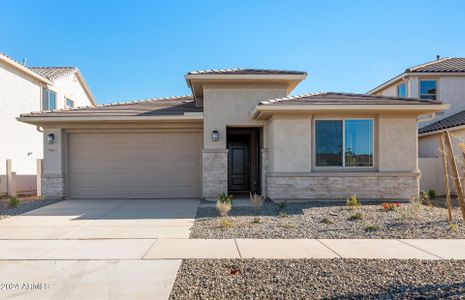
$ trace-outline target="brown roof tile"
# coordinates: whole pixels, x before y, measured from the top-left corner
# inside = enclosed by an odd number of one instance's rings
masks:
[[[262,101],[259,105],[417,105],[440,104],[443,102],[432,100],[424,100],[413,98],[403,98],[383,96],[375,96],[364,94],[341,93],[333,92],[318,92],[320,93],[306,94],[297,96],[293,96]]]
[[[45,112],[35,112],[27,114],[22,114],[21,117],[56,117],[89,116],[145,116],[168,115],[182,115],[186,112],[201,112],[204,110],[200,107],[196,107],[192,96],[177,96],[179,97],[159,98],[142,100],[120,103],[105,104],[101,105],[72,108]]]
[[[30,69],[41,76],[42,76],[52,81],[77,71],[77,67],[29,67],[29,69]]]
[[[456,127],[460,126],[465,125],[465,111],[462,111],[445,118],[438,121],[430,124],[424,127],[419,129],[420,134],[433,132],[437,131]]]

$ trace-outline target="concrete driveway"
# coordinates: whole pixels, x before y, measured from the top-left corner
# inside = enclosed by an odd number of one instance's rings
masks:
[[[0,239],[141,239],[172,238],[188,238],[190,229],[193,224],[199,200],[195,199],[168,199],[166,200],[67,200],[51,205],[17,216],[0,221]]]
[[[0,221],[0,283],[5,285],[0,287],[0,299],[168,299],[181,260],[148,260],[143,258],[160,238],[178,239],[188,238],[190,229],[193,224],[199,200],[168,199],[170,200],[67,200],[17,216]]]

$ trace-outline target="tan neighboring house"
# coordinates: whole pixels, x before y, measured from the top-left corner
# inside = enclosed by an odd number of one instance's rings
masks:
[[[43,134],[39,132],[42,128],[35,128],[17,121],[18,114],[33,111],[43,111],[63,109],[67,107],[88,106],[95,106],[95,101],[91,92],[78,69],[74,67],[28,67],[1,53],[0,54],[0,102],[2,106],[0,113],[1,141],[0,148],[0,194],[6,194],[8,186],[6,160],[11,160],[12,171],[16,172],[15,183],[17,192],[31,192],[36,190],[37,159],[43,158]]]
[[[198,198],[214,199],[221,192],[236,194],[253,192],[262,193],[274,200],[291,199],[342,199],[355,194],[361,198],[392,199],[409,199],[419,194],[419,180],[417,143],[418,139],[417,120],[419,116],[445,110],[449,106],[438,101],[358,94],[334,93],[320,93],[290,96],[290,92],[308,75],[304,72],[251,69],[193,71],[184,76],[193,96],[184,96],[52,111],[21,114],[19,121],[44,128],[44,166],[43,193],[49,198]]]
[[[458,151],[460,143],[465,143],[465,58],[451,58],[447,57],[406,69],[406,71],[368,92],[371,95],[411,97],[427,100],[433,99],[450,104],[450,108],[442,112],[436,113],[434,117],[425,122],[420,122],[419,137],[419,155],[422,166],[422,176],[421,185],[423,190],[434,189],[440,194],[444,194],[444,182],[442,174],[442,162],[438,159],[441,155],[440,148],[440,134],[446,130],[451,131],[453,138],[454,150]]]

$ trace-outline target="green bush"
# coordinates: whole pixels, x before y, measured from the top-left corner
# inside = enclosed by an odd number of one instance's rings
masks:
[[[355,194],[352,197],[347,199],[346,204],[348,206],[352,208],[358,208],[362,205],[361,204],[357,198]]]
[[[434,200],[436,197],[436,191],[434,189],[430,189],[429,191],[428,189],[428,195],[430,200]]]
[[[20,200],[19,200],[15,197],[11,197],[9,201],[8,206],[10,208],[14,208],[18,206],[20,202]]]
[[[379,229],[379,227],[375,225],[370,225],[372,224],[368,225],[365,227],[365,231],[369,232],[373,232]]]
[[[225,203],[232,204],[233,200],[233,196],[231,195],[229,195],[223,192],[223,193],[217,195],[217,201],[221,203]]]

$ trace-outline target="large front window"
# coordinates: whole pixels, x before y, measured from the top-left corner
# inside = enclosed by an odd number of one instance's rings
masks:
[[[436,80],[420,80],[419,85],[419,93],[420,99],[435,100],[437,99],[437,84]]]
[[[373,167],[373,120],[369,119],[346,119],[344,120],[315,120],[315,165],[318,167]]]

